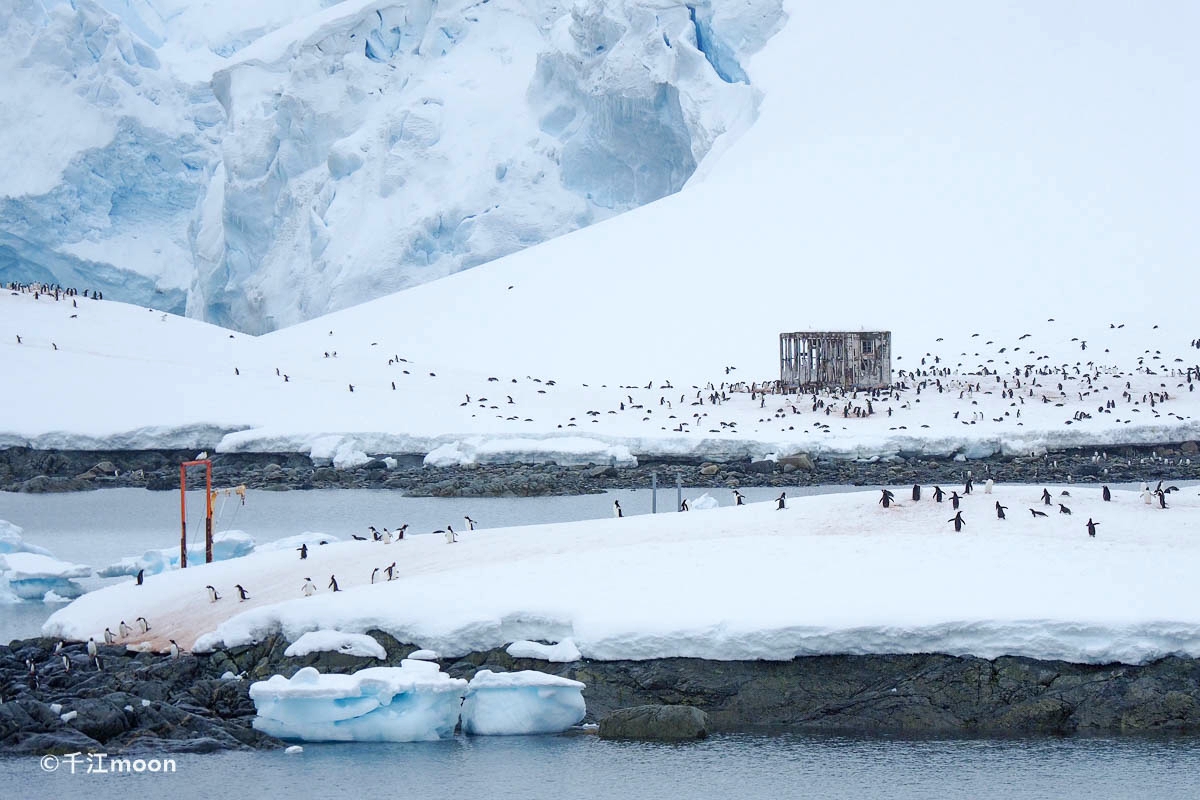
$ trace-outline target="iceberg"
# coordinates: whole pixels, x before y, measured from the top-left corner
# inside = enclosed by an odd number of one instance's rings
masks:
[[[399,667],[374,667],[361,670],[351,675],[323,674],[310,667],[302,668],[290,679],[278,675],[251,685],[248,693],[257,706],[254,728],[282,739],[309,741],[430,741],[452,737],[457,724],[462,694],[467,685],[467,681],[449,677],[434,663],[405,659]]]
[[[179,567],[179,547],[147,550],[143,555],[126,557],[97,571],[97,576],[106,578],[135,575],[141,570],[148,576]],[[223,561],[248,555],[256,550],[253,538],[242,530],[228,530],[213,535],[213,561]],[[188,554],[189,564],[203,563],[205,558],[205,549],[204,542],[188,545]]]
[[[26,543],[22,538],[23,528],[5,520],[0,520],[0,554],[13,553],[33,553],[46,556],[51,556],[50,550]]]
[[[86,577],[92,575],[92,567],[61,561],[47,555],[17,552],[0,555],[0,574],[5,578],[12,593],[22,600],[43,600],[49,592],[60,598],[76,598],[83,594],[82,588],[70,579]]]
[[[586,712],[585,702],[581,694],[586,685],[580,682],[536,671],[522,671],[510,673],[495,673],[489,670],[480,670],[470,682],[461,710],[462,729],[464,733],[476,735],[505,735],[561,733],[582,721]]]

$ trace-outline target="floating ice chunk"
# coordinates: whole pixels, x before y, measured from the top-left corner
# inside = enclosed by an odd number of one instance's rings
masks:
[[[143,555],[126,557],[97,571],[97,576],[106,577],[132,576],[143,570],[146,575],[153,575],[178,567],[179,557],[178,547],[148,550]],[[256,550],[253,538],[244,531],[230,530],[215,534],[213,538],[213,561],[223,561],[248,555]],[[189,564],[203,563],[206,556],[206,546],[202,543],[189,545],[188,552]]]
[[[44,600],[47,594],[52,592],[57,598],[73,599],[84,593],[82,589],[70,579],[92,575],[91,567],[58,560],[50,556],[27,552],[13,552],[0,555],[0,574],[6,579],[12,594],[23,600]]]
[[[298,657],[321,651],[336,652],[351,656],[372,657],[382,660],[386,660],[386,651],[373,637],[364,634],[346,633],[335,630],[319,630],[305,633],[285,650],[284,655],[288,657]]]
[[[5,520],[0,520],[0,554],[27,552],[51,557],[52,553],[44,548],[26,543],[22,537],[23,529]]]
[[[466,734],[486,735],[545,734],[562,732],[582,721],[587,711],[581,692],[586,686],[580,682],[535,671],[523,671],[511,673],[495,673],[489,670],[479,670],[470,683],[461,709],[462,729]]]
[[[704,493],[699,497],[689,501],[689,508],[692,510],[704,510],[713,509],[719,507],[719,502],[708,493]]]
[[[73,598],[63,596],[53,590],[49,590],[44,594],[42,599],[44,603],[69,603]]]
[[[435,663],[405,659],[399,667],[377,667],[360,670],[352,675],[321,674],[314,668],[302,668],[290,679],[278,675],[251,685],[249,693],[257,708],[254,728],[279,738],[312,741],[420,741],[450,738],[453,734],[466,681],[446,676]]]
[[[561,663],[567,663],[579,660],[582,656],[572,639],[568,638],[555,645],[547,645],[525,640],[513,642],[505,651],[514,658],[529,658]]]
[[[284,750],[284,754],[293,755],[299,754],[303,752],[303,747],[298,745],[293,745],[288,747]]]

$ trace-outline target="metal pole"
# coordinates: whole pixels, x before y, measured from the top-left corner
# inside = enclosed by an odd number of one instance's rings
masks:
[[[187,568],[186,510],[186,466],[181,464],[180,470],[181,490],[181,528],[180,551],[180,569]]]
[[[652,471],[651,477],[652,479],[652,514],[657,512],[657,475],[656,471]]]
[[[206,461],[205,465],[206,469],[206,519],[205,523],[206,543],[206,563],[212,563],[213,559],[213,503],[214,495],[211,488],[212,480],[212,470],[211,461]]]
[[[682,508],[682,500],[681,477],[677,472],[676,476],[676,484],[677,494],[676,509],[677,511]]]

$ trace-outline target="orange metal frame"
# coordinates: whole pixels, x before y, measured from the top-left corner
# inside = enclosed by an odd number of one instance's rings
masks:
[[[186,469],[191,466],[205,466],[205,502],[206,506],[205,527],[205,555],[206,563],[211,563],[213,559],[212,549],[213,545],[212,522],[213,516],[212,463],[210,459],[181,462],[180,473],[181,511],[180,568],[187,568],[187,528],[186,505]]]

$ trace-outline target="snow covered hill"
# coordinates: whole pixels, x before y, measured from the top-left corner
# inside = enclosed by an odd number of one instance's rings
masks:
[[[255,334],[272,330],[480,264],[677,191],[711,149],[748,128],[761,98],[742,65],[784,22],[779,0],[665,5],[626,0],[561,4],[551,0],[462,0],[443,5],[424,0],[312,0],[244,3],[240,0],[21,0],[0,7],[0,67],[8,78],[0,88],[0,143],[12,168],[0,172],[0,279],[95,287],[110,297],[187,315]]]
[[[573,641],[585,659],[641,659],[671,657],[784,660],[812,654],[937,652],[992,657],[1007,654],[1086,663],[1141,663],[1173,654],[1200,657],[1200,609],[1193,596],[1198,558],[1196,487],[1170,493],[1167,508],[1144,504],[1135,492],[1117,492],[1105,503],[1098,489],[1052,487],[1054,499],[1072,510],[1069,515],[1040,501],[1041,487],[999,485],[988,495],[978,486],[962,503],[964,530],[954,533],[950,502],[912,501],[901,491],[899,503],[884,510],[875,491],[793,498],[781,512],[767,502],[702,511],[462,533],[453,545],[434,535],[415,535],[393,543],[351,541],[310,548],[306,561],[290,551],[258,554],[147,578],[143,587],[131,581],[91,593],[55,613],[44,626],[44,635],[86,640],[137,616],[149,617],[151,636],[134,633],[121,643],[163,651],[169,638],[198,649],[244,644],[279,630],[293,642],[310,630],[361,632],[376,629],[450,657],[522,640]],[[370,583],[371,572],[395,562],[397,579]],[[309,577],[319,590],[309,598],[300,591]],[[209,603],[205,585],[215,585],[222,599]],[[243,584],[250,598],[239,603],[234,584]],[[1007,519],[997,519],[996,503],[1008,506]],[[1095,539],[1087,534],[1088,518],[1098,523]],[[1035,519],[1029,508],[1051,512]]]

